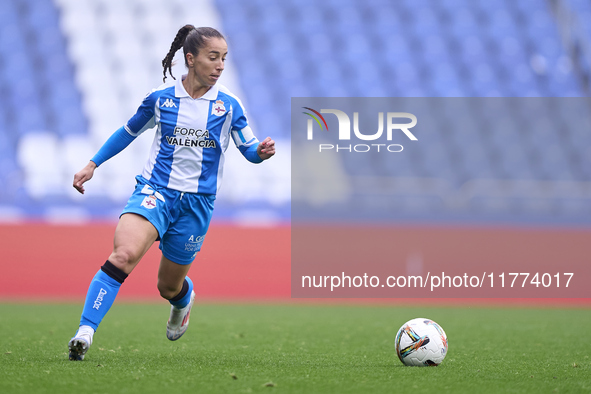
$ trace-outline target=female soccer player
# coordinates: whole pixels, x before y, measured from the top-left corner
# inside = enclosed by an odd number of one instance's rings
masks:
[[[147,129],[156,127],[156,133],[149,157],[141,174],[136,177],[137,185],[121,215],[114,236],[114,249],[90,283],[78,330],[68,344],[70,360],[82,360],[93,341],[93,336],[103,318],[113,303],[121,285],[153,243],[159,239],[162,254],[158,275],[158,288],[161,296],[171,303],[171,311],[167,326],[167,338],[173,341],[179,339],[188,328],[190,311],[195,297],[192,283],[187,274],[194,258],[200,250],[208,228],[222,175],[225,153],[231,137],[244,157],[254,163],[259,163],[275,155],[275,142],[269,137],[259,143],[248,124],[243,105],[238,98],[217,82],[223,70],[227,49],[225,38],[214,28],[186,25],[179,30],[163,62],[165,82],[167,70],[175,80],[165,83],[146,96],[136,114],[110,137],[86,166],[74,176],[73,185],[80,193],[84,193],[84,183],[92,178],[96,168],[128,146],[136,137]],[[172,74],[172,58],[182,46],[188,73],[177,81]]]

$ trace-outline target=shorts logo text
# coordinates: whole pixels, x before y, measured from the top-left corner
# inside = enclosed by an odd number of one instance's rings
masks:
[[[205,237],[205,235],[199,235],[195,236],[191,235],[188,240],[185,244],[185,251],[194,252],[195,252],[199,251],[201,247]]]

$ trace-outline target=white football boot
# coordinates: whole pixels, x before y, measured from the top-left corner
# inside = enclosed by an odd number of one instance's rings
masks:
[[[78,330],[75,336],[70,340],[68,344],[69,352],[69,360],[76,361],[82,361],[85,355],[93,341],[94,329],[89,326],[81,326]]]
[[[171,311],[169,319],[167,323],[167,338],[172,341],[178,340],[186,331],[188,327],[189,323],[189,319],[192,306],[194,302],[196,292],[192,291],[190,301],[188,305],[181,309],[171,305]]]

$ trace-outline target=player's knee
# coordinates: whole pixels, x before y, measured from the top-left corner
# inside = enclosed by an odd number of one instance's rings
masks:
[[[138,258],[137,254],[129,250],[123,248],[119,248],[110,255],[109,261],[118,268],[127,273],[131,272],[131,271],[137,262]]]
[[[170,299],[175,297],[181,291],[182,287],[182,283],[180,287],[179,287],[166,282],[159,279],[158,281],[158,285],[157,286],[161,296],[165,299]]]

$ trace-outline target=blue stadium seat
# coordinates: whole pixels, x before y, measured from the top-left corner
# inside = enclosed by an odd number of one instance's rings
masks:
[[[494,34],[493,31],[503,32],[506,36],[517,37],[519,36],[519,33],[522,26],[516,22],[516,17],[509,9],[505,8],[499,8],[492,11],[486,13],[482,16],[488,19],[488,24],[487,29],[489,35]]]
[[[268,4],[267,5],[259,8],[257,13],[258,23],[257,29],[264,35],[272,36],[278,32],[285,30],[287,16],[284,11],[284,8],[278,5]]]
[[[43,72],[45,80],[52,86],[56,86],[66,83],[71,83],[74,74],[74,70],[69,60],[66,56],[65,52],[59,51],[50,55],[44,56],[44,66],[41,71]]]
[[[525,16],[531,15],[533,11],[541,10],[547,12],[548,10],[548,3],[542,0],[522,0],[515,2],[509,2],[511,5],[511,9],[521,12],[522,15]]]
[[[5,110],[0,110],[0,153],[1,151],[0,157],[9,154],[13,154],[15,150],[15,144],[14,142],[16,139],[12,133],[11,135],[11,129],[8,125],[8,122]]]
[[[62,108],[63,115],[57,118],[54,126],[55,130],[54,131],[63,136],[75,134],[85,134],[86,130],[86,121],[80,110],[81,109],[76,106],[72,107],[68,107]]]
[[[548,79],[548,88],[551,96],[581,97],[584,96],[580,88],[580,87],[574,79],[572,75],[566,75],[560,72],[555,72],[553,77]]]
[[[569,215],[589,215],[591,212],[591,207],[588,202],[588,201],[583,198],[559,198],[557,201],[556,208],[558,212]]]
[[[409,27],[409,32],[419,37],[426,37],[425,41],[429,42],[434,37],[440,36],[442,30],[441,19],[431,4],[422,8],[416,9],[413,13],[413,21]]]
[[[496,69],[486,62],[481,62],[477,63],[473,63],[470,70],[469,79],[472,91],[475,96],[483,97],[500,96],[501,94],[499,87],[501,86],[500,80]]]
[[[247,7],[248,3],[238,2],[234,2],[233,7],[221,7],[220,11],[222,15],[224,24],[224,28],[228,37],[237,39],[241,36],[240,32],[244,32],[248,27],[248,20],[250,19],[244,16],[250,11]]]
[[[485,43],[482,37],[476,35],[472,35],[464,38],[458,42],[459,48],[459,52],[457,57],[468,67],[470,67],[476,63],[489,63],[489,56],[487,52],[487,48]]]
[[[12,0],[6,0],[1,2],[0,3],[0,19],[3,23],[10,23],[10,21],[16,21],[18,18],[18,12],[16,2]]]
[[[577,12],[591,11],[591,3],[587,0],[567,0],[566,3],[570,6]]]
[[[520,79],[515,78],[509,82],[510,86],[509,87],[510,96],[519,97],[536,97],[543,96],[537,82],[531,72],[527,71],[528,72],[524,72]]]
[[[42,56],[47,58],[58,55],[62,56],[66,55],[66,44],[58,25],[54,26],[46,26],[42,29],[37,29],[35,33],[35,50]]]
[[[431,0],[401,0],[400,5],[404,7],[409,11],[415,11],[423,9],[427,9],[433,5],[433,1]]]
[[[449,14],[450,22],[449,26],[444,30],[449,30],[449,34],[451,38],[455,38],[457,40],[462,40],[470,36],[478,35],[480,24],[478,20],[478,16],[467,7],[465,6],[456,9]]]
[[[433,67],[437,67],[439,64],[452,62],[452,57],[450,49],[448,44],[446,40],[442,37],[438,35],[433,35],[431,36],[425,37],[420,53],[422,57],[423,62]]]
[[[464,88],[457,79],[450,78],[444,77],[434,77],[430,82],[432,89],[431,91],[433,92],[432,96],[441,97],[460,97],[468,95],[468,89]]]
[[[25,104],[21,105],[15,114],[16,120],[15,124],[16,132],[22,135],[23,134],[43,130],[47,130],[47,125],[45,117],[38,102],[32,102],[30,101]]]
[[[59,15],[55,6],[51,1],[41,0],[20,0],[26,7],[25,19],[31,28],[42,30],[49,26],[56,26],[59,19]]]
[[[377,9],[372,11],[372,20],[370,26],[367,28],[372,28],[374,32],[378,32],[378,35],[384,39],[388,39],[389,37],[404,33],[404,28],[400,13],[392,7],[386,7],[382,6]]]

